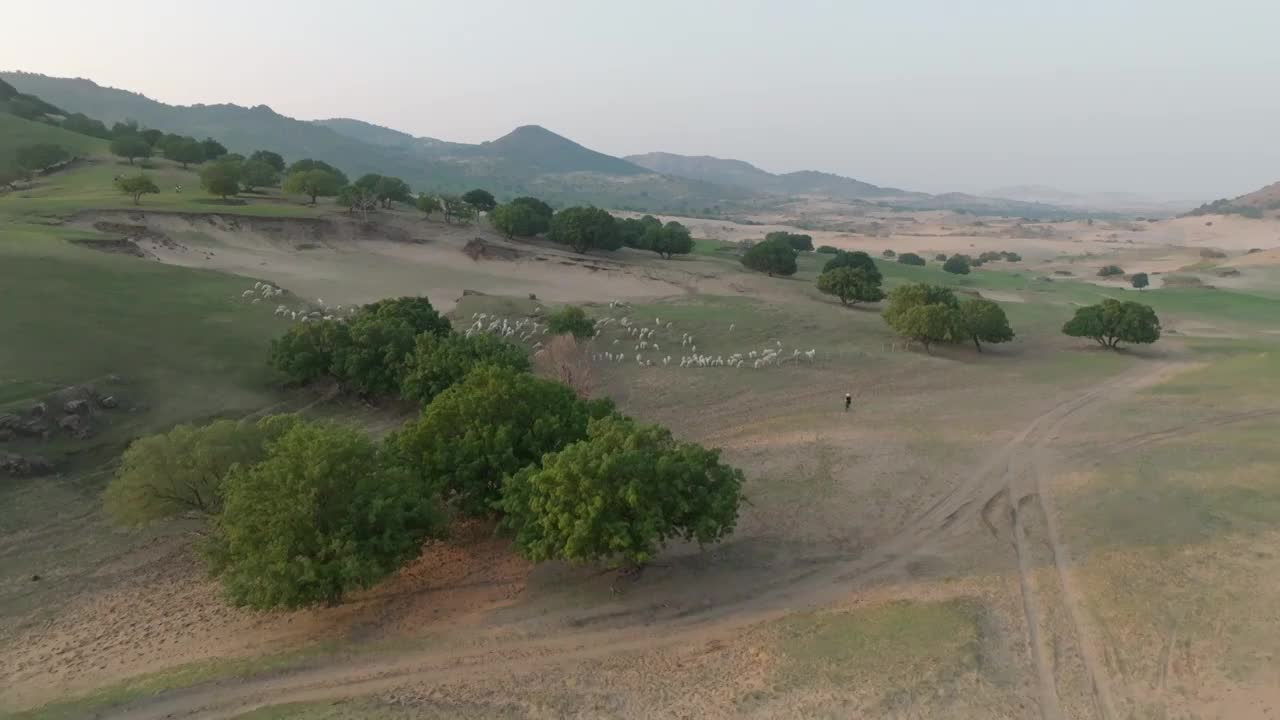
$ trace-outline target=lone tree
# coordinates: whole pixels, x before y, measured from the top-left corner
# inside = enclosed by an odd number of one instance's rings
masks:
[[[301,194],[309,196],[312,205],[316,204],[317,197],[322,196],[331,197],[337,195],[340,189],[345,185],[342,176],[329,169],[315,168],[313,169],[292,171],[285,180],[283,187],[285,192]]]
[[[482,212],[487,212],[493,210],[497,204],[496,200],[492,194],[486,190],[477,188],[469,191],[462,195],[463,202],[472,207],[477,213]]]
[[[923,257],[915,253],[908,252],[898,255],[897,260],[900,264],[915,266],[925,266],[927,263]]]
[[[950,289],[939,286],[916,283],[897,287],[890,291],[883,315],[887,324],[900,335],[922,343],[929,353],[933,344],[941,342],[953,342],[963,337],[958,301]]]
[[[56,144],[38,143],[18,148],[15,154],[15,160],[18,168],[29,178],[36,172],[70,159],[70,153],[64,148]]]
[[[605,210],[591,207],[571,207],[557,213],[553,216],[548,237],[551,241],[570,246],[575,252],[584,253],[592,249],[600,249],[615,250],[622,246],[622,240],[615,218]]]
[[[481,366],[469,373],[464,380],[440,393],[423,411],[419,419],[409,423],[392,437],[391,443],[424,488],[437,487],[466,514],[477,516],[494,515],[501,491],[503,477],[540,460],[543,456],[585,436],[593,405],[580,400],[568,387],[509,368]]]
[[[439,212],[442,208],[439,198],[432,196],[421,192],[415,202],[415,207],[427,217],[428,219],[433,212]]]
[[[541,458],[541,463],[528,466],[505,480],[499,506],[506,514],[501,527],[513,533],[518,551],[532,561],[558,559],[580,562],[620,560],[634,566],[645,566],[669,540],[680,539],[705,544],[717,542],[734,531],[741,499],[742,472],[721,462],[718,451],[674,440],[668,430],[655,425],[640,425],[626,418],[611,416],[591,422],[587,438]]]
[[[1132,287],[1141,290],[1149,285],[1149,278],[1147,273],[1143,272],[1139,272],[1132,275],[1130,280]]]
[[[787,276],[793,275],[797,270],[796,256],[797,252],[788,241],[778,239],[761,241],[753,246],[744,253],[741,262],[746,268],[759,272],[763,272],[770,276],[780,275]]]
[[[953,255],[943,263],[942,269],[947,272],[952,274],[965,275],[970,274],[970,262],[966,257],[959,255]]]
[[[977,350],[982,353],[981,342],[994,343],[1008,342],[1014,338],[1014,333],[1011,328],[1004,310],[995,302],[984,298],[969,298],[960,303],[959,308],[960,328],[967,337],[972,340]]]
[[[593,337],[596,333],[594,322],[589,318],[581,306],[567,305],[551,313],[546,317],[549,332],[556,335],[569,334],[578,339],[585,339]]]
[[[874,260],[864,251],[837,251],[834,256],[823,265],[823,273],[841,267],[860,268],[865,270],[879,281],[883,278]]]
[[[220,196],[224,200],[240,191],[240,184],[242,165],[239,161],[223,159],[212,163],[202,168],[200,172],[200,179],[202,187],[211,194]]]
[[[657,253],[665,259],[669,259],[676,254],[688,254],[693,250],[694,244],[691,234],[687,227],[675,221],[670,221],[664,225],[647,228],[641,242],[641,248]]]
[[[260,161],[265,163],[278,173],[282,173],[286,170],[286,165],[282,156],[276,152],[264,150],[257,150],[252,153],[247,160],[252,161]]]
[[[481,333],[470,336],[457,333],[442,335],[424,333],[417,336],[413,353],[408,359],[400,383],[400,397],[425,406],[442,392],[465,378],[470,371],[481,365],[507,368],[526,373],[531,367],[527,351],[522,347],[490,334]]]
[[[896,252],[891,249],[885,249],[881,254],[886,258],[892,259],[896,256]]]
[[[349,182],[348,177],[340,170],[325,162],[309,158],[304,158],[293,163],[289,166],[286,174],[289,175],[298,172],[314,170],[324,170],[333,174],[338,180],[338,187],[347,185]]]
[[[130,164],[134,164],[135,157],[145,159],[151,157],[153,147],[138,135],[134,134],[122,134],[114,138],[109,145],[110,152],[116,156],[126,158]]]
[[[420,552],[423,540],[443,529],[443,516],[435,496],[359,430],[331,424],[301,422],[268,446],[268,458],[254,466],[237,465],[224,482],[224,509],[206,551],[212,573],[220,578],[229,599],[235,604],[259,609],[302,607],[319,603],[334,605],[349,591],[369,587],[392,573]]]
[[[1108,299],[1098,304],[1076,309],[1074,317],[1063,325],[1063,333],[1069,336],[1091,338],[1103,346],[1114,349],[1122,342],[1149,344],[1159,340],[1161,328],[1159,320],[1152,307],[1137,302]]]
[[[876,302],[884,298],[879,273],[871,274],[866,268],[843,266],[822,273],[817,280],[817,287],[823,293],[837,296],[844,305],[855,304],[859,302]]]
[[[121,177],[115,181],[116,187],[121,191],[132,196],[133,204],[138,205],[143,194],[157,194],[161,191],[151,177],[145,174],[139,174],[131,177]]]
[[[188,168],[189,164],[199,164],[205,160],[204,148],[202,144],[192,138],[186,138],[166,143],[163,147],[166,158],[181,164],[184,169]]]

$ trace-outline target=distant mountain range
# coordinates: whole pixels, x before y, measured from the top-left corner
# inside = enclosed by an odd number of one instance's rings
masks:
[[[274,150],[290,160],[311,157],[335,164],[353,177],[370,172],[399,176],[417,190],[432,192],[460,192],[480,186],[504,198],[529,193],[557,205],[589,203],[612,208],[694,215],[725,215],[780,206],[798,197],[824,197],[856,204],[902,209],[948,209],[1039,218],[1059,217],[1073,213],[1051,203],[983,197],[957,193],[934,195],[886,187],[828,173],[812,171],[772,174],[743,161],[656,153],[620,158],[594,151],[537,125],[522,126],[492,141],[472,145],[419,136],[349,118],[303,121],[281,115],[267,106],[244,107],[231,104],[173,106],[130,91],[104,87],[86,79],[55,78],[31,73],[3,72],[0,77],[22,93],[33,95],[69,112],[79,112],[107,123],[133,120],[144,126],[201,138],[214,137],[233,151],[246,154],[259,149]]]
[[[1189,199],[1178,200],[1157,198],[1130,192],[1107,192],[1075,193],[1044,185],[1031,184],[995,188],[987,191],[985,195],[1019,201],[1048,204],[1066,208],[1136,213],[1166,214],[1185,210],[1196,203]]]

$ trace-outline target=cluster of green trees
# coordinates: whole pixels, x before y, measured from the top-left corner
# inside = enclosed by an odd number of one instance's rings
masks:
[[[775,231],[767,234],[765,238],[766,241],[780,241],[789,245],[798,252],[804,252],[813,251],[814,247],[812,237],[806,234],[793,233],[784,231]]]
[[[553,242],[568,245],[576,252],[584,253],[594,249],[613,250],[627,247],[654,252],[668,259],[678,254],[688,254],[693,250],[694,244],[690,231],[680,223],[672,221],[665,224],[649,214],[639,218],[617,218],[601,208],[576,206],[563,209],[550,217],[547,237]]]
[[[742,472],[721,462],[717,451],[675,440],[667,430],[619,415],[609,400],[584,400],[563,384],[531,376],[526,351],[495,336],[456,334],[424,298],[399,298],[362,308],[343,331],[339,322],[303,323],[272,345],[271,364],[300,383],[333,376],[357,391],[394,392],[423,404],[421,414],[379,444],[351,427],[274,415],[255,422],[218,421],[203,427],[181,426],[167,433],[138,440],[129,448],[106,494],[106,509],[120,522],[135,525],[178,514],[196,513],[212,519],[203,553],[233,603],[256,608],[291,607],[337,602],[345,593],[377,583],[417,554],[424,539],[442,534],[450,514],[495,518],[514,537],[517,550],[531,560],[648,562],[667,541],[678,538],[710,544],[733,531],[741,498]],[[567,333],[586,317],[565,311]]]
[[[69,160],[71,156],[67,150],[59,145],[48,143],[38,143],[18,148],[15,153],[15,163],[18,170],[24,179],[29,180],[36,173]]]
[[[516,198],[507,203],[495,206],[489,213],[490,222],[494,228],[500,231],[509,239],[516,237],[531,237],[549,232],[554,211],[550,205],[539,199],[525,196]]]
[[[766,239],[750,246],[743,254],[741,261],[745,268],[758,272],[762,272],[771,277],[776,276],[789,276],[795,274],[797,267],[796,259],[798,252],[787,239],[776,237],[772,239]]]
[[[918,283],[900,286],[890,291],[882,317],[889,326],[904,337],[922,343],[929,352],[936,343],[972,341],[980,352],[982,343],[1000,343],[1012,340],[1014,335],[1003,309],[993,301],[978,297],[959,300],[949,288],[929,284]]]

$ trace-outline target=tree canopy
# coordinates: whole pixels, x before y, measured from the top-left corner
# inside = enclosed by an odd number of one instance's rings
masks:
[[[280,337],[271,341],[269,356],[269,365],[297,384],[306,384],[328,377],[336,377],[337,373],[334,364],[339,351],[351,342],[347,324],[334,320],[322,320],[295,324]]]
[[[805,251],[812,251],[814,248],[812,240],[812,236],[805,234],[793,233],[785,231],[775,231],[767,234],[765,240],[777,240],[785,242],[798,252]]]
[[[228,152],[227,148],[217,141],[210,137],[200,142],[204,153],[204,157],[209,160],[215,160],[227,154]]]
[[[528,371],[530,367],[529,355],[524,348],[494,335],[479,333],[469,336],[457,333],[442,335],[424,333],[417,336],[413,352],[407,363],[400,382],[400,397],[425,405],[449,387],[461,381],[474,368],[482,365],[508,368],[517,371]]]
[[[439,198],[424,193],[420,193],[415,202],[415,206],[419,211],[423,212],[425,216],[429,217],[433,212],[439,212],[442,208]]]
[[[202,187],[211,194],[221,196],[224,200],[240,191],[240,184],[242,165],[238,160],[224,158],[203,166],[199,174]]]
[[[951,290],[940,286],[917,283],[899,286],[888,292],[888,301],[883,312],[884,319],[891,328],[905,337],[920,342],[930,351],[933,344],[940,342],[952,342],[963,336],[958,302]]]
[[[285,192],[302,194],[310,197],[312,205],[316,203],[317,197],[322,196],[330,197],[336,195],[345,184],[343,176],[329,169],[316,167],[311,169],[292,170],[285,180],[283,187]]]
[[[567,305],[548,314],[546,318],[549,332],[556,335],[568,334],[580,339],[592,338],[596,332],[594,323],[587,315],[581,306]]]
[[[675,221],[669,221],[665,225],[647,226],[640,242],[639,248],[655,252],[665,259],[669,259],[676,254],[687,254],[693,251],[694,243],[691,234],[687,227]]]
[[[347,341],[337,346],[333,362],[333,373],[344,387],[366,396],[393,394],[399,391],[402,376],[418,335],[424,333],[444,336],[452,331],[448,320],[440,315],[426,297],[404,297],[380,301],[364,306],[346,323]]]
[[[901,264],[916,266],[925,266],[927,263],[925,259],[918,254],[910,252],[898,254],[897,261]]]
[[[262,160],[249,159],[241,165],[240,180],[245,190],[250,191],[260,187],[271,187],[280,183],[280,177],[278,171],[270,164]]]
[[[959,304],[959,327],[968,338],[972,340],[977,350],[982,351],[981,342],[998,343],[1012,341],[1014,335],[1004,311],[996,302],[983,298],[968,298]]]
[[[615,250],[621,247],[622,240],[614,217],[605,210],[591,207],[571,207],[557,213],[552,217],[549,236],[551,241],[571,246],[575,252],[584,253],[592,249],[600,249]]]
[[[322,161],[309,158],[304,158],[289,165],[286,175],[291,175],[296,172],[302,172],[314,170],[323,170],[333,174],[337,178],[339,187],[347,185],[349,181],[346,175],[339,169]]]
[[[165,433],[143,437],[133,442],[124,453],[104,496],[105,507],[109,515],[119,524],[135,526],[188,512],[214,515],[222,510],[222,484],[228,472],[237,464],[250,465],[264,458],[266,443],[284,433],[297,421],[296,416],[266,416],[258,422],[219,420],[202,427],[179,425]]]
[[[157,194],[161,191],[152,178],[143,173],[134,176],[120,177],[115,182],[117,189],[131,196],[135,205],[140,204],[140,197],[144,194]]]
[[[109,146],[110,152],[116,156],[126,158],[132,166],[136,158],[149,158],[152,153],[151,145],[136,134],[122,134],[113,138]]]
[[[477,213],[491,211],[496,207],[497,203],[495,198],[489,191],[477,188],[464,193],[461,198],[463,202],[472,207]]]
[[[186,169],[192,163],[198,164],[205,160],[204,148],[202,144],[191,138],[179,138],[175,140],[166,140],[162,147],[166,158],[179,163]]]
[[[548,224],[545,218],[538,213],[535,209],[526,204],[507,203],[495,207],[489,214],[490,223],[508,239],[518,236],[523,237],[531,237],[545,230]]]
[[[822,273],[817,280],[817,287],[822,293],[837,296],[844,305],[861,302],[877,302],[884,297],[878,272],[874,276],[864,268],[845,266],[836,268]]]
[[[506,513],[502,527],[514,533],[516,546],[522,555],[534,561],[562,559],[576,562],[619,559],[638,566],[649,562],[668,540],[679,538],[704,544],[718,541],[734,530],[741,498],[742,472],[720,462],[718,451],[674,440],[668,430],[654,425],[639,425],[628,419],[614,416],[592,421],[586,437],[506,478],[500,508]]]
[[[540,460],[543,455],[584,437],[592,408],[563,385],[508,368],[481,365],[435,397],[416,420],[394,435],[392,442],[424,487],[440,487],[462,512],[472,515],[492,515],[501,492],[503,477]]]
[[[1161,330],[1160,322],[1152,307],[1137,302],[1106,299],[1099,304],[1078,308],[1072,318],[1063,325],[1063,333],[1069,336],[1091,338],[1103,346],[1114,349],[1122,342],[1141,344],[1153,343],[1160,338]]]
[[[741,262],[746,268],[759,272],[763,272],[770,276],[781,275],[788,276],[793,274],[797,271],[796,255],[797,251],[785,240],[775,239],[762,241],[754,245],[744,253]]]
[[[265,150],[256,150],[248,158],[249,161],[258,161],[266,164],[278,173],[282,173],[286,170],[286,165],[282,156],[276,152]]]
[[[1132,287],[1140,290],[1150,285],[1148,273],[1140,272],[1132,275],[1130,279]]]
[[[326,423],[299,423],[269,444],[267,459],[253,466],[236,465],[223,482],[224,507],[206,551],[213,573],[220,578],[227,596],[234,604],[256,608],[294,608],[321,603],[336,604],[346,592],[374,585],[420,552],[422,541],[442,529],[442,516],[435,497],[359,430]]]
[[[823,265],[823,273],[842,267],[847,267],[865,270],[869,277],[874,278],[877,284],[882,280],[882,276],[873,258],[863,251],[836,251],[834,256]]]
[[[946,272],[954,274],[965,275],[970,274],[970,262],[966,257],[959,255],[952,255],[943,264],[942,269]]]

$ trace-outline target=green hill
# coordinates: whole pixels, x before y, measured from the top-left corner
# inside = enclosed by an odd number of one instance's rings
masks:
[[[0,112],[0,182],[16,173],[15,154],[19,148],[34,144],[52,144],[61,146],[74,156],[83,156],[105,153],[107,143],[101,140],[65,130],[42,122],[24,119],[11,114]]]
[[[35,94],[71,112],[80,112],[109,124],[133,119],[143,126],[186,135],[215,138],[233,151],[246,154],[258,149],[275,150],[290,160],[311,157],[331,162],[352,176],[374,172],[402,177],[417,191],[456,193],[482,186],[504,198],[535,193],[556,205],[584,203],[641,210],[703,213],[751,199],[754,192],[685,178],[664,177],[623,160],[587,148],[543,128],[527,125],[489,143],[467,144],[417,137],[347,117],[311,122],[286,117],[263,105],[250,108],[228,104],[171,106],[133,92],[100,86],[89,80],[9,72],[0,76],[19,91]]]

